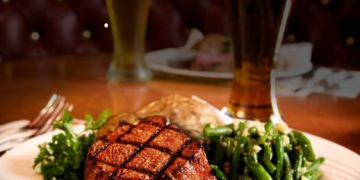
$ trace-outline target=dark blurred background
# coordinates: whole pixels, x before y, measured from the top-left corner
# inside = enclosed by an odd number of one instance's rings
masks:
[[[31,58],[42,58],[52,56],[60,56],[67,55],[108,53],[112,51],[112,37],[106,7],[104,0],[1,0],[0,5],[0,62]],[[330,67],[338,67],[350,69],[360,69],[360,0],[295,0],[284,39],[284,43],[311,41],[314,45],[312,63]],[[229,35],[222,0],[152,0],[147,31],[147,52],[168,47],[177,47],[184,44],[190,29],[198,27],[204,34],[211,33],[217,33]]]

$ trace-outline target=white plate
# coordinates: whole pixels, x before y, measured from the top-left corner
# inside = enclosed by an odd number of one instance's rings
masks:
[[[179,48],[169,48],[155,51],[147,53],[145,57],[146,62],[150,69],[160,72],[170,74],[186,76],[199,77],[206,78],[229,79],[233,79],[233,74],[225,72],[214,72],[200,71],[185,69],[177,68],[169,66],[169,61],[178,61],[176,62],[187,61],[195,57],[196,52],[192,51],[185,47],[181,47]],[[280,52],[280,60],[287,61],[289,65],[286,69],[277,70],[276,76],[280,78],[296,76],[304,74],[308,72],[313,68],[313,64],[311,62],[311,57],[312,43],[292,43],[283,45]]]
[[[286,44],[281,46],[281,48],[279,56],[279,61],[277,65],[278,67],[277,74],[276,74],[278,78],[289,77],[301,75],[305,73],[310,71],[313,67],[313,65],[311,62],[313,44],[305,42],[300,42],[298,43],[292,43]],[[281,68],[282,64],[287,64],[286,68]]]
[[[312,142],[314,148],[317,156],[322,156],[326,158],[325,163],[320,167],[324,174],[323,180],[360,180],[360,157],[359,155],[344,147],[322,138],[310,134],[306,134]],[[33,170],[32,168],[33,162],[38,152],[38,144],[40,144],[51,140],[51,137],[57,132],[50,132],[52,133],[45,134],[29,140],[4,154],[0,159],[0,180],[43,180],[39,173],[39,169]],[[75,127],[75,131],[79,131],[84,127],[79,125]]]
[[[234,74],[230,73],[212,72],[204,71],[200,71],[170,67],[168,63],[169,60],[178,61],[183,61],[195,57],[195,53],[184,48],[167,48],[169,49],[165,49],[151,52],[147,53],[145,57],[147,64],[149,68],[155,71],[163,72],[163,73],[179,75],[195,77],[209,78],[228,79],[232,79]]]

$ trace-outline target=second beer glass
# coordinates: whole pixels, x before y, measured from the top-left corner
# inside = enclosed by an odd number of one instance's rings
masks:
[[[271,82],[275,75],[273,72],[273,63],[276,61],[277,53],[281,44],[282,37],[292,1],[290,0],[224,0],[225,6],[229,20],[232,37],[235,64],[234,77],[231,95],[227,109],[230,115],[240,118],[264,121],[268,121],[274,113],[274,109],[273,104],[276,99],[271,94]]]
[[[107,7],[113,36],[113,41],[114,47],[112,61],[108,73],[108,78],[110,82],[132,82],[145,81],[151,79],[151,72],[147,67],[144,61],[145,45],[145,36],[147,21],[151,0],[106,0]]]

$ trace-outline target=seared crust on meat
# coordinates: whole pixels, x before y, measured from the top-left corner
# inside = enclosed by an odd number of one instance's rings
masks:
[[[84,180],[124,179],[128,180],[143,179],[162,179],[195,180],[217,180],[212,174],[211,169],[209,165],[203,148],[198,141],[194,141],[175,126],[168,123],[165,117],[161,116],[153,116],[142,119],[137,125],[132,125],[124,121],[120,122],[113,132],[96,140],[89,149],[85,166],[85,173]]]

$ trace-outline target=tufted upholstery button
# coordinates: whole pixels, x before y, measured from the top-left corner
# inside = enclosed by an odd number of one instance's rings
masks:
[[[330,2],[330,0],[321,0],[321,3],[324,5],[328,5]]]
[[[104,28],[108,28],[109,26],[109,24],[108,23],[104,23]]]
[[[346,43],[349,47],[350,46],[354,45],[355,41],[356,40],[352,37],[347,37],[346,39]]]
[[[288,34],[286,37],[287,42],[292,43],[290,42],[295,42],[297,38],[294,34]]]
[[[40,38],[40,34],[37,32],[31,32],[30,37],[31,40],[34,41],[38,41]]]
[[[90,39],[91,37],[91,32],[88,30],[84,30],[82,33],[82,37],[86,39]]]

